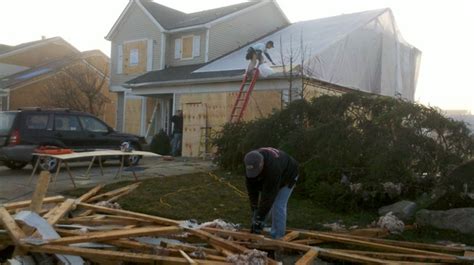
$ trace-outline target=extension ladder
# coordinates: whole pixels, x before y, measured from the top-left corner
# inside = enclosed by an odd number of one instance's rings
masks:
[[[235,101],[230,118],[230,122],[239,122],[243,116],[245,110],[248,104],[249,99],[251,94],[253,90],[259,75],[259,71],[258,68],[256,68],[252,79],[248,81],[248,77],[246,73],[242,81],[239,92]]]

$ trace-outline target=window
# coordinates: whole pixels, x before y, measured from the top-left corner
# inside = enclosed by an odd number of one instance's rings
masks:
[[[54,119],[54,127],[56,131],[80,131],[82,130],[79,122],[77,117],[76,116],[68,115],[56,115]]]
[[[102,122],[92,117],[82,116],[79,117],[79,118],[84,129],[88,131],[94,132],[98,132],[103,133],[108,132],[108,127]]]
[[[8,134],[11,128],[17,114],[16,113],[0,112],[0,134]]]
[[[195,35],[187,35],[189,36],[184,36],[175,40],[175,51],[174,58],[177,59],[190,59],[201,56],[200,55],[200,37],[199,35],[193,36]]]
[[[139,54],[138,49],[134,48],[135,49],[131,49],[130,51],[129,64],[130,66],[134,66],[138,65],[139,61]]]
[[[26,119],[26,125],[27,129],[46,129],[47,127],[48,121],[48,117],[50,117],[46,114],[35,114],[33,115],[28,115]]]
[[[182,37],[182,59],[188,59],[193,58],[193,36]]]

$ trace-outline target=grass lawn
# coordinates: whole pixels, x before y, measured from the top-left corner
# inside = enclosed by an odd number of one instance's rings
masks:
[[[143,180],[140,187],[125,197],[121,198],[118,203],[125,209],[178,220],[194,219],[201,223],[219,218],[229,222],[241,224],[244,228],[250,226],[250,209],[246,191],[244,177],[225,172],[219,171],[210,174],[204,173]],[[288,211],[288,227],[304,229],[322,229],[322,224],[340,221],[348,227],[354,225],[362,227],[377,219],[377,212],[342,213],[331,211],[330,206],[319,204],[302,197],[296,190],[289,200]],[[414,231],[407,231],[403,235],[394,237],[403,240],[425,242],[435,242],[441,240],[446,240],[474,245],[474,238],[456,233],[433,229],[421,229]],[[63,195],[77,197],[90,189],[75,189],[64,193]],[[122,186],[128,185],[132,182],[128,181],[107,185],[103,191],[115,189]]]

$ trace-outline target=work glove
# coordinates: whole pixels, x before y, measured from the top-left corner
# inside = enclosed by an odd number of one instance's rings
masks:
[[[261,233],[263,229],[263,222],[258,221],[254,221],[253,223],[252,221],[251,232],[251,233],[256,234],[261,234]]]

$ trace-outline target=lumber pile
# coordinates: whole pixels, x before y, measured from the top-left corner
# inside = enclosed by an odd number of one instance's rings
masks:
[[[45,197],[49,178],[48,173],[42,173],[33,200],[0,205],[0,250],[12,245],[15,249],[11,258],[17,262],[36,255],[46,256],[65,264],[119,264],[124,263],[195,264],[279,264],[276,260],[269,258],[265,253],[278,251],[298,256],[297,265],[312,264],[316,257],[338,263],[343,262],[371,264],[422,264],[473,263],[472,252],[466,248],[388,240],[372,236],[380,234],[373,231],[363,231],[359,233],[342,233],[296,230],[288,231],[287,235],[280,240],[274,240],[266,236],[209,225],[191,226],[186,222],[120,209],[112,204],[119,198],[126,195],[138,187],[139,183],[134,184],[112,191],[101,193],[102,185],[97,186],[78,198],[70,199],[61,196]],[[331,248],[324,247],[324,243],[330,243]]]

